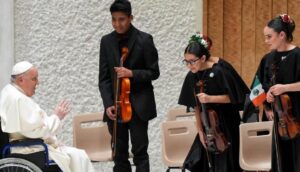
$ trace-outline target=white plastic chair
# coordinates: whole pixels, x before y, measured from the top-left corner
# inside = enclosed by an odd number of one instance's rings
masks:
[[[240,125],[240,143],[239,162],[242,169],[249,171],[271,171],[271,157],[272,137],[273,125],[273,121],[265,121],[267,122],[262,122],[244,123]]]
[[[83,149],[85,150],[89,157],[92,161],[111,161],[112,159],[111,140],[111,136],[108,131],[107,124],[102,122],[103,120],[103,114],[101,113],[90,113],[88,114],[83,114],[75,116],[74,115],[73,122],[73,145],[78,148]]]
[[[161,123],[162,139],[162,156],[164,164],[168,167],[167,171],[170,171],[171,168],[182,168],[183,164],[184,161],[190,149],[195,138],[197,133],[195,123],[195,121],[191,120],[180,120],[176,121],[169,121],[163,122]]]

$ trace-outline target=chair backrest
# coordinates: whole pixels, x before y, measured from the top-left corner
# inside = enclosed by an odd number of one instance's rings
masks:
[[[161,123],[162,139],[162,156],[164,164],[169,167],[182,167],[185,159],[197,134],[196,128],[194,120],[179,120],[177,121],[169,121],[163,122]]]
[[[175,107],[177,108],[173,108],[169,109],[168,113],[167,114],[167,120],[169,121],[173,121],[177,119],[178,118],[185,118],[194,117],[195,113],[196,112],[186,112],[186,107]]]
[[[271,168],[271,157],[272,137],[273,125],[273,121],[265,121],[267,122],[262,122],[244,123],[240,125],[240,150],[239,161],[241,168],[247,171],[269,171]]]
[[[107,124],[103,122],[103,114],[99,113],[91,113],[87,114],[83,114],[75,116],[74,115],[73,122],[73,133],[74,137],[73,142],[74,146],[81,149],[84,149],[92,161],[108,161],[112,160],[111,140],[111,136],[109,133],[108,129]]]

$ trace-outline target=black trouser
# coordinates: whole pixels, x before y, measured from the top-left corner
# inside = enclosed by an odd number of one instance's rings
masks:
[[[136,167],[136,172],[150,172],[149,161],[149,156],[147,152],[149,142],[147,130],[148,130],[148,121],[143,121],[134,113],[133,113],[131,121],[127,123],[117,123],[117,132],[116,151],[116,155],[114,161],[115,165],[113,169],[114,172],[131,172],[131,167],[130,163],[128,159],[129,155],[128,151],[129,147],[129,130],[130,132],[130,136],[131,140],[132,148],[131,150],[134,156],[133,161]],[[108,128],[112,136],[113,130],[113,121],[108,121]]]

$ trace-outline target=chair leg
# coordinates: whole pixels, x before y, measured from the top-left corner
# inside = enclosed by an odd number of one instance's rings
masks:
[[[170,168],[168,166],[168,170],[167,168],[166,172],[170,172]]]

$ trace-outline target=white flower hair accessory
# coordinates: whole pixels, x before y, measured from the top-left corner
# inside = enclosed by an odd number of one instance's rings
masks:
[[[196,32],[196,34],[192,35],[190,39],[189,43],[194,42],[196,42],[202,45],[207,49],[209,50],[210,48],[210,46],[207,40],[207,37],[199,32]]]

